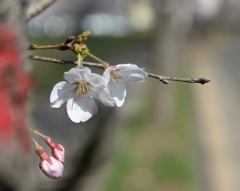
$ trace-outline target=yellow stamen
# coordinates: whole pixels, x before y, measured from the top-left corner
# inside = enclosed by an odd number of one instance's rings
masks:
[[[113,69],[110,73],[111,77],[115,79],[123,78],[122,77],[122,76],[118,71],[114,70]]]
[[[78,86],[77,95],[76,96],[78,97],[80,93],[81,95],[81,97],[90,98],[90,94],[88,92],[88,82],[81,80],[83,81],[78,82]]]
[[[118,86],[119,83],[122,83],[120,79],[120,78],[124,77],[116,70],[111,70],[110,75],[110,76],[114,83]]]

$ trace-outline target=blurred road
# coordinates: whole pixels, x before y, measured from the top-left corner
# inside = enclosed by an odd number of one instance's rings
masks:
[[[240,69],[240,37],[235,35],[231,36],[223,34],[211,36],[196,46],[192,53],[192,59],[194,59],[195,65],[195,76],[200,77],[207,77],[211,79],[211,82],[203,87],[199,86],[194,86],[196,111],[199,142],[200,159],[202,170],[204,186],[204,191],[240,191],[240,183],[239,179],[240,175],[240,146],[240,141],[239,137],[240,133],[240,119],[239,115],[240,111],[240,106],[239,102],[240,90],[239,83],[240,77],[239,73]]]

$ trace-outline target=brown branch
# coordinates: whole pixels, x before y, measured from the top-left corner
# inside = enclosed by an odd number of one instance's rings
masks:
[[[31,3],[28,7],[26,11],[26,20],[29,21],[29,20],[43,11],[48,7],[53,4],[56,0],[35,0],[35,1]]]
[[[71,49],[71,46],[67,44],[50,45],[43,46],[39,46],[32,44],[28,47],[28,50],[38,50],[51,49],[66,50]]]
[[[79,61],[75,61],[65,60],[52,58],[39,56],[28,56],[29,59],[36,60],[51,62],[64,65],[67,64],[72,64],[77,65],[77,62]],[[83,64],[86,66],[90,66],[99,68],[103,69],[103,68],[102,64],[93,63],[91,62],[87,62],[83,61]]]
[[[180,78],[167,76],[163,76],[149,73],[147,73],[149,77],[151,77],[157,79],[165,84],[169,84],[169,81],[174,81],[190,83],[198,83],[202,84],[202,85],[211,81],[210,79],[202,78],[197,79],[193,78]],[[51,62],[64,65],[67,64],[72,64],[77,65],[77,61],[75,61],[65,60],[52,58],[39,56],[28,56],[29,59],[36,60]],[[103,69],[103,68],[102,64],[100,64],[89,62],[85,62],[84,60],[83,64],[86,66],[90,66],[99,68]]]

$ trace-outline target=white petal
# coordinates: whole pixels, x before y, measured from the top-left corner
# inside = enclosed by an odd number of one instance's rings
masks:
[[[78,82],[82,80],[83,80],[83,76],[86,74],[90,74],[91,72],[91,70],[89,68],[81,66],[77,67],[75,67],[71,69],[67,72],[64,73],[64,77],[66,81],[67,80],[69,83],[73,83]]]
[[[149,76],[148,75],[144,70],[140,69],[137,65],[133,64],[120,64],[116,66],[117,69],[120,74],[122,74],[123,78],[123,81],[126,82],[136,83],[137,82],[141,82],[145,81],[145,78]]]
[[[84,122],[86,121],[99,111],[96,105],[94,100],[91,98],[86,98],[79,96],[68,100],[66,107],[67,109],[67,113],[69,117],[74,123]]]
[[[52,102],[59,98],[58,94],[57,93],[58,89],[62,89],[63,87],[67,82],[63,81],[62,81],[58,83],[54,86],[50,95],[50,102]]]
[[[125,68],[134,69],[139,68],[137,65],[128,63],[129,64],[119,64],[115,66],[117,68],[115,69]]]
[[[111,68],[107,68],[104,72],[103,75],[102,75],[104,79],[105,79],[107,83],[109,82],[111,78],[110,73],[113,68],[114,67],[109,67]]]
[[[124,76],[123,79],[124,82],[132,82],[130,83],[144,82],[146,77],[148,77],[147,73],[144,71],[140,69],[135,69],[137,70],[128,71],[124,71],[120,73]]]
[[[58,108],[70,98],[72,94],[74,92],[77,87],[77,85],[75,84],[71,84],[67,82],[63,81],[58,83],[53,87],[52,93],[51,91],[50,97],[51,107]]]
[[[121,107],[123,104],[125,100],[126,94],[126,90],[124,82],[118,83],[118,85],[117,85],[111,80],[109,84],[110,92],[111,96],[113,97],[116,102],[116,105],[119,107]]]
[[[90,74],[84,75],[84,79],[88,82],[91,84],[89,85],[97,85],[102,88],[106,88],[107,87],[107,83],[105,79],[101,76],[97,74],[92,73]]]
[[[98,99],[106,106],[111,106],[111,107],[115,106],[115,100],[111,97],[110,93],[107,88],[102,88],[95,85],[96,86],[89,86],[89,90],[90,94],[94,99]]]
[[[90,84],[88,86],[90,94],[94,99],[99,99],[104,105],[109,106],[115,106],[115,101],[111,96],[108,90],[106,81],[105,80],[103,77],[97,74],[89,74],[85,76],[85,78]]]

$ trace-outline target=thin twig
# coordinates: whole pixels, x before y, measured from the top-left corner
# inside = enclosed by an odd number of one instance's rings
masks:
[[[53,4],[56,0],[35,0],[35,1],[31,3],[28,7],[26,11],[26,20],[29,21],[29,20],[43,11],[48,7]]]
[[[202,78],[197,79],[193,78],[181,78],[166,76],[157,75],[155,74],[147,73],[149,77],[151,77],[157,79],[165,84],[169,84],[169,81],[174,81],[190,83],[198,83],[203,84],[207,83],[211,81],[210,79]],[[52,58],[39,56],[28,56],[29,59],[36,60],[51,62],[64,65],[67,64],[72,64],[77,65],[77,61],[75,61],[65,60]],[[83,65],[88,66],[90,66],[99,68],[103,69],[103,68],[102,64],[100,64],[89,62],[85,62],[84,60]]]
[[[154,74],[148,73],[148,76],[153,78],[157,79],[165,84],[169,84],[169,80],[172,81],[184,82],[189,83],[198,83],[202,84],[202,85],[211,81],[210,79],[202,78],[197,78],[199,79],[193,78],[180,78],[167,76],[163,76]]]

